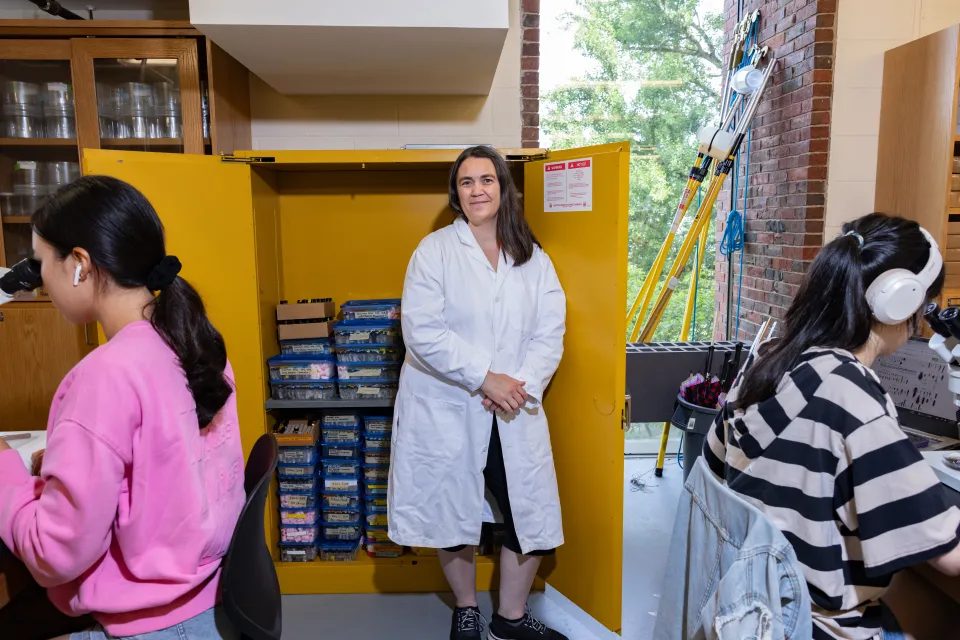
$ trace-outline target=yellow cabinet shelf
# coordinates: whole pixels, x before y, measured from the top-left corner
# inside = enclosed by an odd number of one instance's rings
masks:
[[[409,553],[395,559],[369,558],[362,549],[354,562],[329,562],[289,563],[279,562],[275,564],[283,594],[387,593],[442,592],[449,590],[437,557],[419,556]],[[477,588],[484,591],[498,590],[498,558],[493,556],[477,557]],[[538,579],[539,588],[543,589],[543,581]]]

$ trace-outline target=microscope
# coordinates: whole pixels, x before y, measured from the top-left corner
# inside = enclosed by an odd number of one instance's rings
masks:
[[[16,293],[33,291],[42,285],[40,262],[34,259],[26,258],[17,263],[10,269],[0,267],[0,305],[13,300]]]
[[[938,357],[949,366],[948,388],[954,397],[954,403],[958,408],[958,416],[960,416],[960,307],[954,306],[941,310],[936,303],[929,303],[924,310],[923,316],[935,334],[928,342],[929,348],[933,350]]]

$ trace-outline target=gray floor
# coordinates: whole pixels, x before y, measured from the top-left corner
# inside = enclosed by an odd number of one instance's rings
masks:
[[[682,474],[674,459],[668,459],[662,479],[653,476],[654,459],[628,459],[625,465],[623,620],[622,638],[629,640],[644,640],[651,637],[660,589],[666,569],[666,559]],[[339,639],[364,640],[443,640],[448,634],[452,603],[449,594],[411,594],[407,595],[362,595],[284,596],[283,607],[285,640]],[[596,636],[541,594],[531,596],[531,606],[538,617],[550,626],[561,631],[572,640],[598,640]],[[488,620],[493,609],[490,593],[480,594],[480,608]],[[639,475],[642,488],[638,489],[629,481]]]

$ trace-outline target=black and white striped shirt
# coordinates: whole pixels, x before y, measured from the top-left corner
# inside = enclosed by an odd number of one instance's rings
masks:
[[[880,599],[896,571],[947,553],[957,545],[960,510],[947,504],[943,486],[899,426],[896,408],[874,373],[846,351],[835,349],[810,349],[781,381],[774,396],[745,410],[724,409],[708,437],[703,453],[714,474],[766,515],[792,544],[805,575],[813,603],[814,639],[842,639],[865,640],[880,637]],[[728,397],[727,408],[734,404],[743,373]]]

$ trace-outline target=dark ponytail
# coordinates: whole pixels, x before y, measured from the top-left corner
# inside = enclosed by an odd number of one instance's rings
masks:
[[[65,258],[77,247],[87,250],[94,266],[99,272],[107,274],[118,286],[126,288],[144,287],[160,293],[152,300],[151,324],[179,359],[195,402],[200,428],[208,426],[234,392],[224,375],[227,359],[223,338],[207,317],[201,297],[187,281],[179,277],[180,263],[175,257],[166,255],[163,226],[151,204],[138,190],[123,181],[103,176],[87,176],[63,187],[32,215],[33,230]]]
[[[796,297],[788,310],[782,337],[762,348],[760,356],[746,374],[737,395],[736,408],[743,409],[772,397],[783,377],[796,366],[802,354],[812,347],[838,348],[853,352],[865,346],[875,321],[865,296],[867,288],[882,272],[902,268],[919,274],[928,261],[930,246],[916,222],[875,213],[845,224],[842,235],[823,247],[811,265]],[[943,270],[927,292],[928,300],[937,297],[943,285],[944,275]]]

